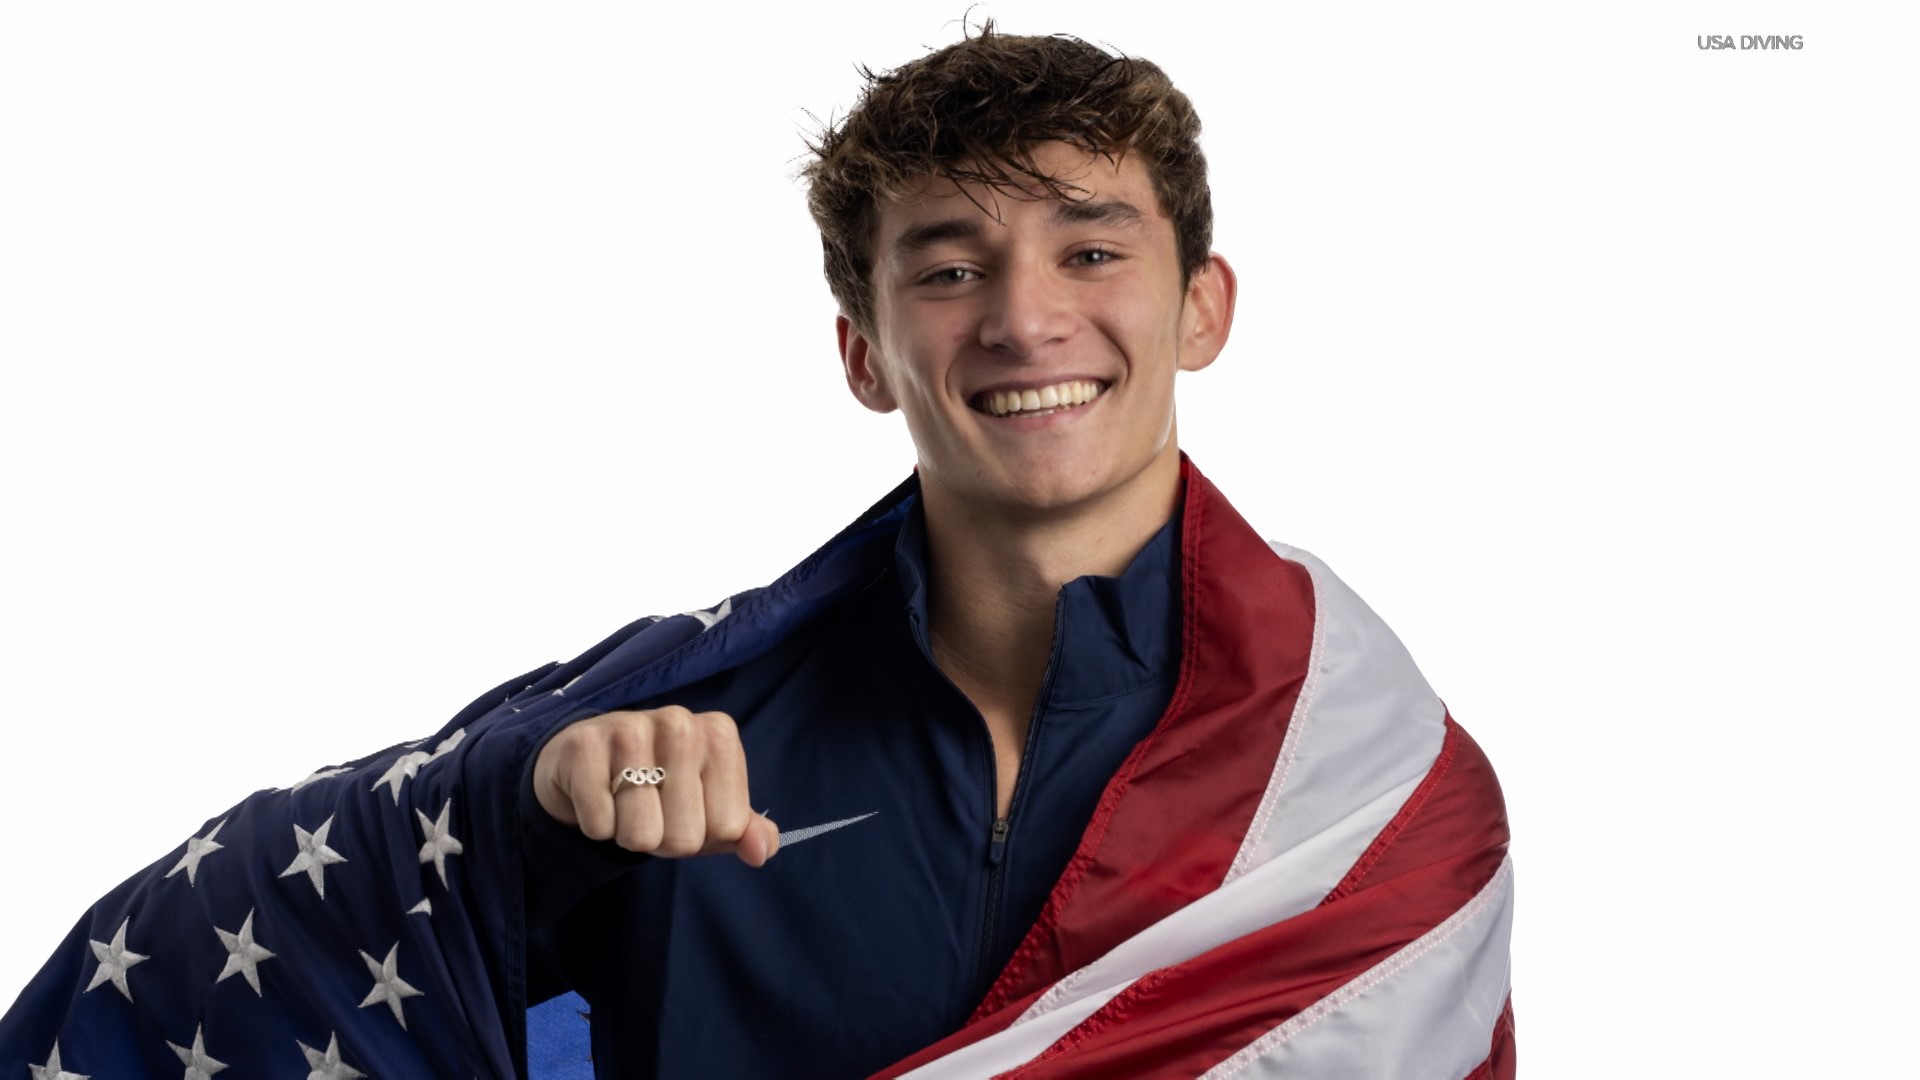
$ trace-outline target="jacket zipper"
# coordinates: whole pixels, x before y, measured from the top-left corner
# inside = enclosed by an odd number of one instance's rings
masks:
[[[1063,633],[1064,593],[1063,589],[1056,593],[1054,631],[1048,659],[1040,689],[1035,699],[1009,802],[1008,818],[995,817],[991,826],[988,849],[988,874],[974,984],[976,1002],[984,998],[998,973],[991,967],[1004,889],[1004,854],[1012,823],[1011,818],[1019,799],[1021,784],[1032,758],[1038,729],[1055,675]],[[994,761],[992,737],[981,715],[981,730],[986,739],[990,764]],[[989,812],[997,815],[997,768],[996,782],[991,786]]]

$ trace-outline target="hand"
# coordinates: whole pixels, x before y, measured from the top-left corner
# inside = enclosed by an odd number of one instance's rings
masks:
[[[733,718],[721,712],[693,713],[676,705],[656,709],[610,712],[574,722],[547,742],[536,761],[533,783],[541,806],[551,817],[597,840],[613,839],[624,849],[666,857],[732,852],[750,866],[761,867],[778,848],[778,828],[770,819],[751,810],[744,753]],[[660,785],[625,786],[616,798],[610,790],[622,767],[659,766],[667,771]]]

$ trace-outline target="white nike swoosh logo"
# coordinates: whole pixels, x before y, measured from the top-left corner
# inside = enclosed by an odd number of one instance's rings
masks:
[[[780,848],[819,836],[825,833],[851,825],[876,815],[877,811],[865,814],[822,824],[782,832],[779,836],[779,844]]]

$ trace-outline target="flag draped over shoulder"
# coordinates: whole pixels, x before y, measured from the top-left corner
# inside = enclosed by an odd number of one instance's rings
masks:
[[[185,1075],[203,1080],[229,1067],[258,1076],[509,1077],[525,1074],[527,985],[521,820],[533,808],[529,774],[543,740],[575,719],[617,709],[747,661],[805,626],[867,580],[889,553],[914,491],[911,479],[773,585],[729,598],[711,610],[637,620],[570,662],[542,667],[485,693],[431,736],[252,795],[207,822],[183,843],[90,908],[0,1021],[0,1077]]]
[[[1487,761],[1448,716],[1387,628],[1311,555],[1263,543],[1188,462],[1182,542],[1183,657],[1179,683],[1165,717],[1116,773],[1043,912],[967,1027],[881,1076],[1512,1076],[1507,950],[1511,900],[1504,811]],[[213,1076],[231,1066],[240,1075],[507,1077],[527,1074],[527,986],[521,833],[532,763],[545,739],[571,721],[647,699],[759,656],[867,581],[889,554],[914,490],[911,479],[780,580],[704,611],[639,620],[574,660],[537,669],[484,695],[431,736],[249,796],[89,909],[0,1023],[0,1077]],[[559,1033],[542,1028],[534,1061],[581,1060]]]
[[[1111,779],[1077,850],[1039,917],[965,1029],[878,1075],[890,1078],[1271,1077],[1510,1078],[1516,1073],[1508,979],[1512,884],[1504,803],[1487,759],[1449,715],[1387,626],[1313,555],[1262,541],[1205,480],[1190,471],[1182,539],[1183,654],[1180,679],[1165,716]]]

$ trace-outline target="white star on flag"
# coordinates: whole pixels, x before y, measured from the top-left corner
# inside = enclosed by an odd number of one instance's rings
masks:
[[[62,1067],[57,1040],[44,1066],[28,1064],[33,1080],[89,1080],[89,1075],[66,1072]]]
[[[327,846],[327,835],[334,819],[331,815],[313,833],[309,833],[297,824],[293,826],[298,852],[289,866],[278,875],[283,878],[304,871],[319,896],[324,900],[324,870],[326,866],[348,861],[345,857]]]
[[[441,741],[431,754],[424,751],[411,751],[402,755],[394,761],[368,790],[377,790],[384,785],[388,787],[393,801],[397,806],[401,786],[407,780],[415,777],[421,767],[445,755],[459,745],[464,740],[464,728],[460,728]]]
[[[732,613],[730,596],[716,608],[710,611],[704,610],[695,610],[681,613],[693,617],[701,623],[702,631],[709,629]]]
[[[243,975],[258,997],[262,994],[257,968],[259,963],[275,957],[274,953],[260,946],[254,941],[251,923],[254,912],[250,909],[238,932],[233,933],[214,927],[229,954],[225,966],[215,981],[220,982],[237,973]]]
[[[359,1007],[364,1008],[384,1002],[388,1004],[396,1020],[404,1030],[407,1026],[401,1005],[405,998],[424,995],[397,975],[397,956],[398,942],[395,942],[383,961],[377,962],[363,950],[359,953],[375,981],[368,995]]]
[[[189,879],[190,887],[196,884],[196,875],[200,860],[206,856],[223,848],[214,838],[227,821],[223,818],[203,837],[190,838],[187,842],[185,852],[181,858],[164,876],[170,878],[184,868]]]
[[[125,937],[131,917],[123,918],[110,943],[89,940],[89,944],[99,964],[86,990],[90,991],[110,980],[130,1003],[132,999],[127,980],[127,970],[149,958],[145,955],[135,953],[125,948]]]
[[[296,1040],[306,1059],[310,1068],[307,1080],[358,1080],[366,1075],[342,1061],[338,1045],[337,1034],[330,1032],[330,1040],[324,1053]]]
[[[394,804],[397,805],[400,788],[405,781],[414,777],[421,766],[431,759],[431,755],[423,751],[410,751],[396,759],[368,790],[378,790],[383,784],[389,787]]]
[[[205,1051],[202,1036],[201,1026],[197,1025],[191,1048],[182,1047],[167,1040],[167,1044],[186,1067],[183,1080],[211,1080],[212,1075],[227,1068],[226,1064],[210,1057]]]
[[[463,854],[463,847],[460,841],[451,835],[449,821],[451,802],[450,797],[444,804],[436,820],[429,820],[424,813],[416,808],[415,812],[426,840],[417,857],[422,864],[432,861],[443,885],[447,888],[446,867],[446,857],[450,854]]]
[[[452,751],[465,739],[464,727],[456,730],[438,744],[430,756],[428,761],[437,760]]]

